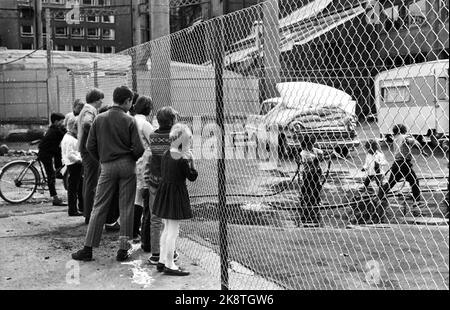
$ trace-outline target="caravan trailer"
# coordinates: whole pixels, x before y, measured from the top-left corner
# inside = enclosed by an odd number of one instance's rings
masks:
[[[377,117],[381,138],[389,138],[392,132],[392,127],[396,124],[402,123],[407,126],[411,134],[415,135],[424,142],[429,142],[438,143],[438,139],[443,140],[448,139],[449,129],[449,59],[434,61],[409,65],[393,69],[379,73],[375,79],[375,86]]]

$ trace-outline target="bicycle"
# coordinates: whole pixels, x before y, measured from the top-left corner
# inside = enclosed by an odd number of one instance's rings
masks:
[[[46,173],[42,163],[38,158],[38,151],[30,151],[35,157],[30,160],[21,159],[12,161],[3,166],[0,171],[0,197],[8,203],[17,204],[25,202],[31,198],[39,186],[44,191],[48,190]],[[63,180],[64,188],[67,189],[67,180],[68,176],[66,172],[63,175]],[[64,164],[62,167],[56,170],[56,174],[60,173],[64,168]],[[39,143],[39,140],[30,142],[30,146]]]

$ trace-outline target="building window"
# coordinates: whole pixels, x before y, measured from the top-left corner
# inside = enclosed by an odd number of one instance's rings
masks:
[[[82,46],[78,45],[75,45],[71,47],[72,52],[73,51],[80,52],[82,51]]]
[[[426,24],[426,16],[427,10],[426,8],[428,0],[413,0],[408,3],[404,2],[401,4],[394,5],[390,7],[385,8],[381,13],[381,20],[383,23],[386,31],[389,31],[394,28],[394,29],[398,30],[403,28],[407,28],[411,26],[421,26]]]
[[[104,46],[103,49],[103,53],[114,53],[114,49],[115,51],[114,47],[110,46]]]
[[[94,0],[82,0],[82,4],[85,5],[94,5]]]
[[[21,36],[26,37],[34,36],[33,35],[33,26],[31,25],[22,25],[21,28]]]
[[[65,21],[65,16],[64,12],[56,12],[54,15],[54,20],[57,21]]]
[[[87,47],[86,51],[92,53],[96,53],[98,52],[97,47],[98,46],[87,46]]]
[[[416,25],[420,26],[424,24],[426,21],[426,1],[428,0],[421,0],[419,1],[415,1],[408,5],[408,15],[407,19],[406,19],[409,25]]]
[[[99,22],[99,18],[98,16],[90,15],[86,15],[85,20],[88,22]]]
[[[114,16],[102,16],[102,22],[105,23],[114,23]]]
[[[115,38],[115,33],[113,29],[102,29],[102,38],[105,40],[114,40]]]
[[[56,27],[55,30],[55,37],[60,38],[67,37],[67,28],[65,27]]]
[[[27,19],[32,19],[34,15],[33,12],[34,11],[30,8],[24,8],[20,10],[20,18]]]
[[[110,6],[111,4],[111,0],[98,0],[98,5],[103,6]]]
[[[438,100],[449,100],[449,83],[448,78],[444,77],[440,77],[438,78],[437,87],[437,92]]]
[[[64,45],[58,44],[55,46],[55,50],[60,51],[64,51],[66,50],[66,46]]]
[[[100,36],[100,30],[97,28],[87,28],[87,35],[89,39],[98,39]]]
[[[80,38],[84,37],[84,29],[80,27],[73,27],[75,28],[71,28],[71,37],[76,38]]]
[[[56,4],[65,4],[66,2],[66,0],[52,0],[49,2]]]
[[[34,49],[33,43],[21,43],[21,49],[30,50]]]
[[[409,102],[410,98],[410,91],[408,86],[398,86],[396,87],[385,87],[381,88],[381,92],[383,100],[386,103],[402,103]]]

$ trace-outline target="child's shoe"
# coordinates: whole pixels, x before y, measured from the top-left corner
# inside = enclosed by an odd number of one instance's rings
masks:
[[[63,200],[57,196],[54,196],[53,199],[53,203],[52,201],[53,206],[67,206],[67,204],[63,202]]]
[[[130,256],[128,250],[123,249],[119,249],[117,253],[116,260],[120,262],[127,260],[129,257]]]
[[[157,265],[159,261],[159,253],[158,255],[154,254],[152,254],[152,256],[148,259],[148,263],[152,265]]]

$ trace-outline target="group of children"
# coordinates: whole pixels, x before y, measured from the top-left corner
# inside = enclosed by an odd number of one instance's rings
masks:
[[[411,185],[414,202],[411,210],[412,216],[420,216],[422,207],[424,203],[422,199],[417,176],[412,167],[412,148],[416,147],[420,149],[423,155],[428,156],[419,143],[413,136],[408,134],[406,126],[402,124],[398,124],[393,127],[394,147],[394,161],[389,171],[390,175],[387,183],[382,183],[386,174],[385,168],[388,164],[376,140],[368,140],[364,146],[367,152],[364,164],[361,170],[367,174],[364,180],[364,187],[367,191],[371,182],[375,181],[378,187],[378,205],[382,208],[382,203],[391,189],[403,178]],[[319,209],[321,201],[320,196],[323,184],[322,180],[322,171],[319,162],[325,159],[323,151],[314,147],[316,140],[314,136],[306,136],[302,139],[300,158],[303,165],[303,171],[301,189],[301,196],[302,212],[301,219],[303,223],[310,223],[318,226],[323,224],[320,214]],[[385,220],[385,210],[382,210],[380,217],[381,221]]]
[[[157,270],[172,275],[185,275],[190,274],[175,265],[177,254],[175,250],[175,242],[179,233],[180,220],[192,218],[186,183],[186,179],[194,182],[198,176],[191,151],[192,143],[192,134],[188,126],[177,122],[177,112],[170,107],[161,108],[155,115],[159,126],[156,130],[148,120],[153,108],[151,98],[135,94],[133,98],[132,111],[140,140],[146,152],[137,160],[136,170],[137,182],[135,205],[129,208],[135,208],[134,236],[141,234],[141,247],[146,252],[151,252],[149,263],[156,265]],[[51,115],[51,125],[39,146],[39,157],[47,172],[49,189],[55,205],[65,205],[55,191],[55,171],[53,165],[53,159],[56,167],[61,166],[61,158],[68,171],[68,216],[80,216],[85,209],[83,196],[86,191],[82,186],[83,162],[80,150],[78,113],[85,110],[78,99],[73,106],[73,112],[66,116],[56,112]],[[412,158],[411,149],[416,146],[427,156],[418,141],[408,134],[407,129],[403,124],[393,126],[394,147],[395,152],[388,182],[383,184],[387,162],[376,140],[370,140],[365,143],[367,154],[362,170],[366,173],[364,188],[368,188],[373,180],[378,186],[378,198],[380,202],[386,199],[386,195],[400,179],[405,179],[411,186],[414,200],[413,215],[419,216],[422,202],[418,179],[412,167]],[[315,147],[315,136],[305,136],[302,141],[300,156],[303,168],[301,191],[302,221],[322,225],[319,209],[321,202],[320,196],[323,184],[323,173],[319,163],[325,159],[324,152]],[[86,259],[81,255],[74,255],[75,259]]]
[[[187,219],[192,217],[186,184],[186,180],[195,181],[198,175],[195,167],[191,149],[192,145],[192,134],[188,126],[177,122],[177,113],[172,107],[163,107],[155,114],[159,127],[155,129],[149,121],[153,106],[151,98],[135,94],[132,107],[128,114],[133,116],[142,145],[145,149],[144,154],[136,161],[136,176],[137,182],[135,204],[129,208],[134,208],[134,221],[133,236],[127,236],[131,239],[140,235],[141,241],[141,248],[146,252],[151,252],[148,262],[155,265],[158,271],[168,275],[185,276],[188,272],[178,267],[175,263],[178,257],[175,246],[179,231],[180,220]],[[51,117],[51,124],[39,147],[40,160],[43,162],[49,176],[48,181],[54,205],[66,205],[56,193],[54,186],[56,176],[53,167],[53,161],[58,162],[58,158],[62,158],[62,163],[67,167],[68,179],[67,193],[68,199],[68,216],[81,216],[85,210],[84,206],[83,175],[83,162],[80,150],[78,116],[83,107],[80,108],[81,100],[76,100],[73,105],[73,112],[65,116],[59,113],[53,113]],[[88,256],[78,255],[74,252],[73,259],[90,260]],[[116,199],[113,199],[110,210],[118,208]]]

